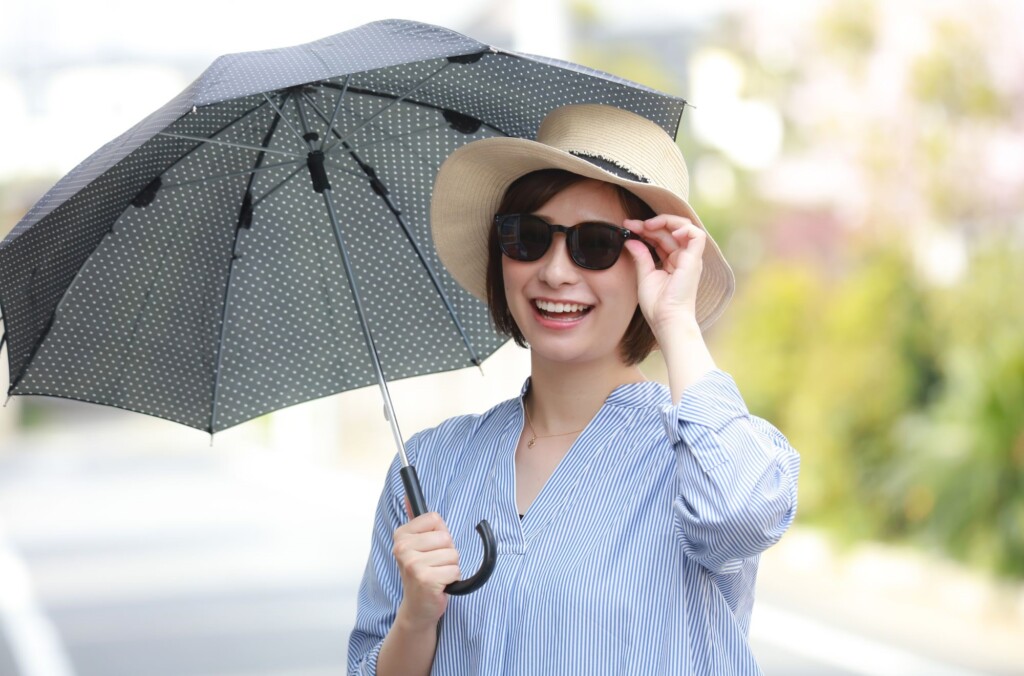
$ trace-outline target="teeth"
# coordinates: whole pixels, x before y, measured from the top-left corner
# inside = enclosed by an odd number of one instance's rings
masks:
[[[572,313],[579,312],[589,309],[591,306],[572,303],[554,303],[542,300],[536,300],[535,303],[540,310],[550,313],[563,313],[568,312]]]

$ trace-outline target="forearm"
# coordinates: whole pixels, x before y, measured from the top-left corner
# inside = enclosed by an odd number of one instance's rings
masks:
[[[378,657],[376,672],[378,676],[427,676],[431,670],[437,643],[437,626],[414,625],[406,621],[400,609],[393,625],[385,638]]]
[[[776,541],[792,521],[796,506],[799,457],[782,434],[767,422],[750,415],[732,379],[725,372],[715,371],[690,388],[678,405],[665,409],[667,432],[676,453],[679,491],[674,505],[688,555],[714,572],[729,572],[745,558],[755,555]]]
[[[685,390],[709,372],[715,369],[716,365],[708,349],[696,321],[673,323],[671,328],[661,331],[658,337],[661,350],[665,361],[673,404],[678,404]]]

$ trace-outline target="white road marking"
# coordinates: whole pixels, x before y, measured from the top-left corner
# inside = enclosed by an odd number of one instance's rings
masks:
[[[750,638],[810,659],[816,662],[865,676],[978,676],[978,672],[966,670],[937,662],[904,650],[833,627],[829,627],[818,622],[778,608],[758,603],[754,607]]]
[[[5,535],[2,521],[0,521],[0,626],[8,639],[20,676],[74,676],[73,668],[55,627],[37,600],[28,569],[23,560],[9,544]]]

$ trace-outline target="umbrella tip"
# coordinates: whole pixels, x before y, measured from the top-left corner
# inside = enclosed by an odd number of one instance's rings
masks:
[[[3,407],[6,408],[11,398],[11,395],[8,395],[5,400]]]

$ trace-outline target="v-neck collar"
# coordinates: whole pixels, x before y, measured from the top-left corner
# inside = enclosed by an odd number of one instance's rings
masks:
[[[611,408],[647,408],[670,403],[671,398],[666,387],[655,381],[644,381],[617,386],[609,395],[588,424],[574,441],[521,519],[516,504],[515,453],[525,420],[524,398],[532,383],[528,376],[521,388],[517,410],[509,417],[504,455],[499,460],[498,474],[501,478],[497,487],[505,486],[508,492],[498,498],[505,512],[510,516],[514,532],[518,534],[516,552],[522,554],[533,539],[543,534],[574,497],[580,494],[580,489],[594,470],[596,458],[612,445],[624,431],[616,422],[622,415],[608,415]]]

